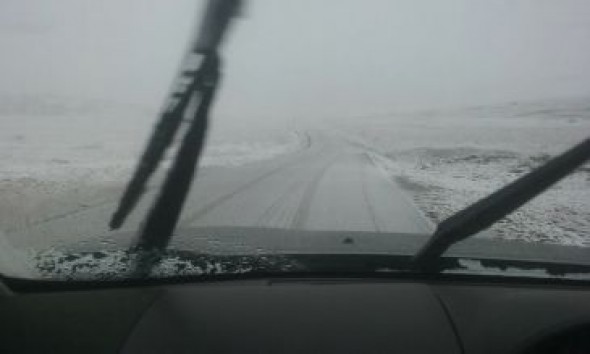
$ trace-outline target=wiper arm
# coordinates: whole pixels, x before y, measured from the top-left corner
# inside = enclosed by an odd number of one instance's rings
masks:
[[[206,56],[200,69],[203,81],[198,88],[200,95],[200,100],[190,126],[183,140],[162,187],[160,193],[148,215],[138,241],[137,247],[144,250],[162,250],[166,247],[174,229],[195,173],[196,165],[203,147],[208,124],[208,113],[215,94],[219,77],[219,59],[215,53],[211,53]]]
[[[117,209],[113,214],[109,224],[110,229],[118,229],[122,225],[141,197],[148,181],[157,168],[164,155],[166,149],[170,146],[188,108],[194,94],[202,91],[203,82],[208,79],[203,76],[211,61],[205,63],[208,57],[215,54],[229,23],[230,18],[237,13],[241,0],[209,0],[208,4],[198,37],[191,50],[190,56],[204,55],[205,59],[201,60],[201,66],[199,70],[185,70],[180,74],[191,81],[181,92],[174,92],[168,100],[159,122],[155,126],[151,137],[131,179],[128,184],[122,196]]]
[[[159,258],[158,254],[166,248],[171,238],[193,179],[196,167],[204,145],[208,123],[208,114],[218,85],[220,60],[218,54],[218,49],[231,18],[236,15],[241,4],[241,0],[209,0],[198,38],[189,54],[202,56],[202,60],[197,71],[186,71],[182,73],[192,78],[191,82],[182,92],[173,94],[169,102],[169,108],[165,111],[156,127],[137,168],[110,222],[111,229],[120,227],[139,199],[149,178],[157,167],[185,115],[191,115],[192,119],[157,198],[147,217],[135,246],[138,256],[135,272],[137,276],[146,276]]]
[[[536,196],[540,194],[552,185],[569,174],[590,159],[590,137],[575,146],[549,161],[542,166],[527,174],[457,213],[440,223],[434,233],[413,259],[413,265],[417,268],[428,270],[436,269],[437,259],[452,245],[485,229],[512,212]]]
[[[186,88],[184,92],[174,94],[170,100],[169,105],[163,113],[161,119],[154,128],[152,135],[149,141],[137,167],[122,196],[117,209],[113,214],[109,224],[111,230],[117,229],[122,226],[126,218],[134,208],[144,192],[146,184],[151,176],[155,171],[163,157],[166,150],[170,145],[180,125],[193,93],[197,90],[197,86],[202,79],[196,75],[193,75],[191,84]]]

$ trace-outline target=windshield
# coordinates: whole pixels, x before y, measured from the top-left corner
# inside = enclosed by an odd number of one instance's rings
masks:
[[[72,0],[23,2],[10,0],[0,4],[0,145],[0,274],[31,279],[107,279],[135,277],[134,264],[150,261],[145,277],[169,277],[188,274],[238,274],[256,270],[283,272],[322,269],[351,270],[374,259],[373,271],[400,271],[417,254],[443,220],[548,161],[590,136],[590,51],[588,47],[590,4],[577,1],[548,2],[398,1],[219,1],[236,7],[223,16],[207,8],[217,1],[150,1],[122,0],[91,3]],[[519,261],[530,261],[534,276],[547,276],[546,263],[577,265],[590,275],[590,168],[587,163],[530,203],[449,250],[459,261],[446,272],[511,273],[522,274]],[[148,243],[164,253],[147,260],[137,255]],[[146,183],[134,183],[143,168]]]

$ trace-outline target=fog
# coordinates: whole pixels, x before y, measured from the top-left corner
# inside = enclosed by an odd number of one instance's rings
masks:
[[[242,15],[235,20],[221,51],[224,73],[210,119],[212,123],[193,186],[180,219],[179,229],[217,226],[406,233],[414,221],[418,233],[425,234],[424,223],[438,223],[587,137],[590,127],[590,0],[246,0]],[[127,249],[157,195],[184,132],[180,131],[134,212],[124,226],[125,237],[108,230],[108,222],[138,161],[201,18],[205,0],[1,0],[0,9],[0,201],[0,248],[9,254],[0,272],[23,260],[49,276],[70,277],[69,272],[121,272],[121,252],[76,259],[58,249],[64,244],[99,250],[110,244]],[[556,187],[491,228],[489,237],[590,248],[590,169],[586,165]],[[221,238],[215,237],[210,246],[219,247]]]
[[[590,1],[488,1],[458,0],[449,1],[335,0],[259,0],[248,2],[243,14],[234,25],[222,52],[225,59],[223,86],[215,110],[217,116],[274,120],[350,116],[387,113],[402,109],[425,108],[586,95],[590,94],[590,45]],[[53,0],[5,0],[0,3],[0,78],[0,95],[58,95],[71,98],[96,99],[137,104],[153,109],[160,106],[176,72],[204,3],[191,0]]]

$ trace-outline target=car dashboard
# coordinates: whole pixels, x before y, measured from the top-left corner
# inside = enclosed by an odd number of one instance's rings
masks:
[[[432,280],[349,278],[290,277],[124,287],[24,293],[5,295],[0,298],[1,334],[0,351],[4,353],[62,353],[67,352],[106,353],[427,353],[528,353],[533,352],[570,353],[588,352],[588,334],[587,326],[590,322],[590,288],[586,285],[502,282],[498,281]]]

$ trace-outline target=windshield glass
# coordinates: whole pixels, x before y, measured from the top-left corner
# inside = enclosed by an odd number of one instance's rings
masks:
[[[278,1],[244,0],[218,51],[220,77],[210,113],[206,146],[165,255],[159,256],[148,276],[237,273],[258,269],[280,272],[295,269],[313,271],[318,259],[340,270],[354,269],[358,262],[333,256],[404,257],[402,261],[386,258],[373,267],[375,271],[395,271],[420,249],[440,222],[590,136],[590,50],[586,44],[590,34],[590,3],[571,0],[558,2],[388,1]],[[48,2],[11,0],[0,3],[0,175],[0,274],[35,279],[130,278],[138,240],[182,142],[196,118],[185,114],[158,169],[151,176],[140,200],[119,227],[108,227],[153,132],[178,89],[190,85],[190,75],[184,72],[207,5],[204,1],[154,1],[124,0],[95,2],[70,0]],[[590,266],[590,168],[587,163],[541,196],[474,237],[451,248],[449,254],[461,257],[458,271],[497,274],[498,263],[486,268],[481,259],[534,260],[533,275],[546,277],[543,261]],[[187,106],[197,109],[200,100],[192,96]],[[314,262],[286,256],[314,255]]]

